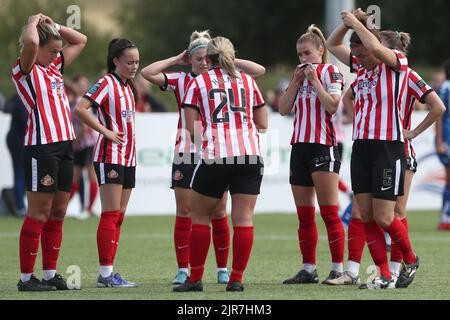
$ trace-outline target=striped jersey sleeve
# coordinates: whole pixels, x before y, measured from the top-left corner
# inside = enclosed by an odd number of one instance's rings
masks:
[[[394,49],[395,50],[392,50],[395,54],[397,58],[398,62],[398,71],[406,72],[408,68],[408,61],[406,56],[405,55],[405,54],[398,50]]]
[[[412,70],[409,74],[408,81],[408,93],[413,96],[419,101],[422,103],[424,103],[425,98],[427,94],[433,91],[433,90],[420,76],[418,73]]]
[[[356,57],[351,54],[350,53],[349,60],[350,73],[357,73],[360,66],[358,62]]]
[[[262,94],[256,82],[252,77],[251,79],[253,83],[254,93],[254,103],[253,107],[256,108],[264,106],[265,104]]]
[[[63,74],[64,70],[64,56],[62,51],[59,51],[56,58],[52,63],[54,65],[56,69],[60,71],[61,74]]]
[[[344,78],[342,74],[337,67],[337,66],[330,64],[326,69],[325,67],[321,74],[322,82],[325,88],[329,94],[332,94],[341,95],[344,85]]]
[[[201,112],[198,98],[199,94],[199,90],[197,81],[193,78],[189,83],[187,87],[185,95],[182,103],[182,107],[190,107],[195,109],[200,112]]]
[[[165,81],[164,85],[159,88],[163,91],[167,91],[176,92],[178,88],[179,84],[179,78],[183,76],[184,72],[169,72],[167,73],[163,73],[164,77],[165,77]]]
[[[109,88],[108,83],[106,77],[102,77],[104,78],[99,79],[97,83],[92,86],[84,96],[86,98],[89,100],[97,107],[103,104],[108,97]]]

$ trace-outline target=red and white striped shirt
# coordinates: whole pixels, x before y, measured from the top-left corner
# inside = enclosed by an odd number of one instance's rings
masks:
[[[28,118],[26,133],[24,141],[25,146],[37,145],[68,141],[75,139],[70,110],[69,102],[65,92],[64,81],[62,74],[64,66],[64,58],[62,52],[59,52],[56,59],[46,68],[35,63],[30,71],[27,75],[22,72],[19,59],[17,60],[12,69],[11,75],[18,94],[27,110]]]
[[[190,135],[186,129],[186,125],[185,110],[181,107],[186,91],[189,82],[196,76],[192,73],[178,72],[171,72],[169,73],[164,73],[166,80],[165,85],[161,87],[161,90],[166,91],[170,91],[174,92],[177,102],[179,115],[177,137],[176,136],[175,151],[177,153],[197,153],[196,148],[194,143],[191,143]]]
[[[362,139],[369,139],[391,141],[404,141],[402,130],[403,126],[403,118],[400,110],[402,93],[407,89],[408,75],[407,73],[408,63],[406,56],[398,50],[393,50],[398,58],[400,69],[396,71],[382,62],[372,69],[368,70],[362,66],[358,66],[356,79],[352,86],[355,96],[355,104],[353,126],[353,140]],[[356,59],[352,58],[351,70],[353,73],[357,64]]]
[[[294,129],[291,141],[291,144],[302,143],[313,143],[333,146],[337,145],[336,134],[332,119],[333,115],[329,114],[322,105],[317,95],[316,90],[310,81],[306,77],[298,88],[297,95],[295,99],[294,116]],[[319,79],[326,90],[331,93],[340,95],[343,87],[343,77],[337,67],[331,64],[318,64],[314,65]]]
[[[109,73],[102,78],[94,85],[89,90],[84,97],[91,101],[97,108],[97,114],[99,122],[108,129],[115,132],[123,132],[125,141],[123,144],[118,144],[106,139],[104,135],[100,135],[94,148],[94,162],[98,162],[121,165],[127,167],[136,167],[135,125],[135,102],[133,93],[129,83],[124,83],[116,73]]]
[[[198,76],[191,81],[186,92],[183,103],[183,107],[192,107],[200,112],[203,128],[202,147],[201,154],[203,159],[214,159],[248,155],[260,155],[259,134],[253,119],[253,109],[265,106],[261,93],[254,79],[246,74],[240,73],[241,78],[233,78],[224,70],[220,68],[214,68]]]
[[[414,106],[415,101],[417,100],[422,103],[424,103],[425,96],[433,90],[415,71],[408,67],[408,81],[407,88],[401,97],[402,101],[401,108],[400,110],[402,115],[403,121],[403,128],[410,130],[411,126],[411,116]],[[405,151],[407,157],[416,156],[416,154],[411,140],[405,140]]]

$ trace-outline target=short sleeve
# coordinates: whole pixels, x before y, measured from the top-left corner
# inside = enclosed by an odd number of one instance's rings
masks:
[[[64,71],[64,56],[62,51],[59,51],[56,58],[55,59],[52,63],[61,73],[62,75]]]
[[[193,78],[189,83],[187,87],[185,95],[181,106],[182,108],[189,107],[194,109],[200,112],[199,103],[199,90],[197,81]]]
[[[254,89],[253,93],[254,99],[253,98],[254,103],[253,104],[253,108],[256,108],[264,106],[265,104],[262,94],[255,80],[252,78],[253,87]]]
[[[415,71],[411,70],[408,77],[408,89],[409,93],[413,95],[416,99],[422,103],[424,103],[424,102],[426,95],[433,91],[433,90]]]
[[[353,93],[353,96],[356,97],[357,87],[358,87],[358,83],[357,79],[355,80],[351,83],[350,87]]]
[[[350,53],[349,60],[350,72],[353,73],[357,73],[358,70],[360,66],[358,62],[356,57],[351,54]]]
[[[167,73],[163,73],[163,74],[165,78],[165,83],[159,88],[163,91],[168,91],[175,92],[177,89],[179,85],[179,79],[182,75],[182,72],[171,72]]]
[[[103,104],[108,97],[109,89],[109,85],[107,80],[106,77],[102,77],[104,78],[99,79],[97,83],[92,86],[84,96],[84,98],[88,99],[90,101],[96,106]]]
[[[393,49],[395,50],[392,50],[396,55],[398,62],[398,67],[399,65],[398,71],[401,71],[406,72],[408,67],[408,62],[407,58],[404,53],[400,52],[402,51],[397,50]]]
[[[325,88],[329,94],[340,95],[342,94],[342,90],[344,86],[344,78],[342,74],[337,67],[337,66],[330,64],[322,75],[322,84],[323,82]]]

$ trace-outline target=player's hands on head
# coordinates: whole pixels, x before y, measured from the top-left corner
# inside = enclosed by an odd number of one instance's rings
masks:
[[[185,50],[177,56],[177,64],[180,65],[189,65],[189,54],[188,50]]]
[[[351,28],[353,29],[354,27],[355,26],[361,22],[355,17],[355,15],[350,12],[346,11],[342,11],[344,12],[341,12],[341,16],[343,23],[346,27]]]

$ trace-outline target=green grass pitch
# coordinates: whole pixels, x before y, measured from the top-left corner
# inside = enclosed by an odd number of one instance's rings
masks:
[[[175,255],[173,247],[173,234],[174,216],[164,216],[126,217],[123,227],[115,267],[125,278],[142,283],[139,288],[121,289],[117,288],[99,289],[94,285],[98,274],[96,239],[97,217],[82,222],[69,217],[64,224],[64,236],[58,270],[65,278],[71,275],[65,272],[70,265],[79,265],[81,272],[81,290],[62,292],[40,293],[28,293],[18,292],[16,287],[19,277],[18,236],[22,221],[15,218],[0,218],[0,299],[151,299],[174,300],[201,299],[222,300],[233,299],[302,300],[335,299],[357,300],[362,299],[450,299],[450,232],[437,231],[437,212],[410,212],[409,217],[410,235],[414,250],[419,255],[421,264],[415,279],[409,288],[390,290],[360,290],[353,286],[339,287],[331,287],[319,284],[315,285],[281,285],[283,280],[295,274],[299,269],[301,261],[299,254],[297,234],[298,221],[295,214],[267,214],[255,215],[255,239],[252,254],[244,276],[245,293],[226,293],[224,285],[216,284],[215,260],[212,245],[208,257],[204,277],[204,293],[172,293],[171,281],[177,270]],[[316,218],[319,231],[319,240],[317,252],[319,277],[322,281],[330,272],[330,257],[324,224],[318,214]],[[369,275],[366,271],[372,262],[366,247],[365,249],[361,269],[362,280],[366,280]],[[36,264],[35,273],[39,279],[42,275],[40,253]],[[231,266],[231,252],[228,266]]]

